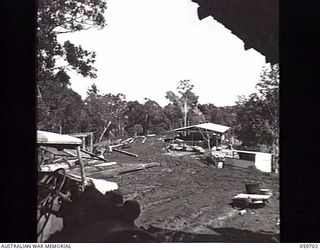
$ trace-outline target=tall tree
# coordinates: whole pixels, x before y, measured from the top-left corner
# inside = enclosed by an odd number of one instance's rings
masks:
[[[264,68],[259,82],[256,86],[257,92],[250,95],[249,98],[242,98],[238,100],[237,107],[238,110],[237,119],[239,126],[236,131],[240,140],[247,146],[255,146],[259,144],[263,144],[267,145],[271,148],[271,152],[277,157],[278,156],[279,142],[279,65],[274,65],[269,68]]]
[[[217,107],[213,104],[199,104],[198,106],[203,115],[205,121],[233,127],[236,125],[236,116],[237,116],[236,112],[236,108],[233,106]]]
[[[152,133],[160,133],[168,129],[168,125],[167,125],[164,112],[161,106],[156,102],[149,99],[147,99],[147,100],[143,106],[144,116],[145,118],[143,124],[144,132],[145,134]]]
[[[40,110],[38,113],[38,128],[43,130],[47,130],[59,133],[71,133],[81,131],[82,125],[82,121],[84,104],[81,98],[82,97],[67,86],[56,86],[48,85],[47,91],[45,91],[41,94],[42,96],[38,103],[38,109]]]
[[[90,124],[90,131],[96,131],[97,135],[97,139],[102,140],[106,133],[111,137],[119,137],[123,136],[125,125],[125,112],[127,103],[123,94],[112,95],[112,94],[99,95],[97,90],[94,88],[95,84],[87,91],[88,95],[85,101],[86,109],[87,114],[88,114],[87,118]]]
[[[128,134],[130,135],[134,135],[137,132],[134,125],[139,125],[139,126],[135,126],[138,127],[139,129],[139,133],[143,133],[143,129],[142,125],[144,122],[145,117],[144,110],[144,106],[137,101],[129,101],[126,106],[126,108],[124,114],[125,119],[126,117],[127,123],[125,129]]]
[[[171,130],[178,127],[182,126],[182,123],[181,110],[178,106],[171,103],[170,103],[164,107],[163,110],[165,115],[166,123],[168,124],[168,128]]]
[[[101,0],[80,0],[76,1],[68,0],[38,0],[38,7],[37,47],[38,67],[38,84],[43,84],[49,81],[54,83],[57,77],[63,79],[64,84],[69,82],[67,71],[72,69],[79,73],[85,77],[96,77],[96,70],[93,66],[95,59],[95,53],[84,50],[81,46],[77,46],[67,40],[62,44],[59,43],[57,38],[58,34],[75,32],[92,28],[103,28],[105,25],[104,12],[106,8],[106,3]]]
[[[37,67],[38,101],[38,117],[44,120],[48,123],[54,124],[55,114],[60,109],[66,108],[63,103],[55,104],[59,99],[59,95],[67,89],[62,87],[70,85],[70,78],[68,73],[71,69],[85,77],[96,78],[96,70],[93,65],[95,61],[95,53],[83,49],[80,45],[76,45],[66,40],[62,45],[58,41],[58,35],[64,33],[70,33],[93,28],[103,28],[105,25],[104,12],[106,8],[106,3],[102,0],[80,0],[76,1],[68,0],[38,0],[37,35]],[[56,105],[56,111],[52,108]]]
[[[171,91],[166,92],[166,98],[174,105],[175,105],[180,108],[182,114],[183,124],[185,126],[187,126],[188,111],[193,109],[197,106],[198,100],[198,96],[195,95],[192,91],[195,85],[191,84],[190,85],[190,80],[180,80],[177,87],[178,95]]]

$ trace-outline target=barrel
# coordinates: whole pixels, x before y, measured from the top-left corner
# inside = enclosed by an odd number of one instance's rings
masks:
[[[258,183],[247,183],[249,184],[245,184],[246,190],[247,193],[250,194],[258,194],[260,191],[260,184]]]

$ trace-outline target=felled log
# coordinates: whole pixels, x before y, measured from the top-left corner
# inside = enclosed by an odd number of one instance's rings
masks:
[[[125,154],[131,156],[136,157],[137,159],[138,155],[136,154],[125,151],[113,148],[113,152],[114,151]]]
[[[88,154],[93,157],[101,160],[105,162],[106,162],[108,161],[104,158],[96,155],[92,153],[85,150],[81,149],[81,151],[87,154]]]
[[[119,143],[121,144],[110,145],[109,147],[112,149],[119,147],[121,147],[125,145],[124,143]]]
[[[104,163],[100,160],[91,160],[93,159],[89,160],[86,159],[85,163],[84,161],[85,166],[92,166],[97,164]]]
[[[144,169],[145,168],[150,168],[160,166],[160,163],[156,162],[150,162],[148,163],[125,163],[121,164],[121,169],[128,168],[136,168],[134,167],[140,168],[140,167]]]
[[[142,144],[144,144],[147,138],[148,137],[144,137],[142,141]]]
[[[121,167],[117,169],[118,173],[117,175],[119,175],[133,172],[138,171],[145,169],[147,169],[155,167],[159,167],[160,165],[160,163],[154,162],[153,163],[149,163],[141,164],[143,163],[135,164],[124,164],[123,167]]]
[[[91,161],[85,162],[85,166],[103,167],[115,165],[117,163],[115,162],[103,162],[99,160],[95,160]]]
[[[85,175],[88,176],[102,172],[105,170],[109,170],[109,168],[113,169],[115,168],[113,168],[116,163],[117,162],[112,162],[108,163],[103,163],[101,164],[106,164],[109,166],[103,165],[99,165],[101,166],[95,165],[86,165],[84,168]],[[68,172],[69,173],[79,175],[80,175],[80,170],[79,168],[75,168]]]
[[[106,127],[105,125],[102,133],[103,134],[101,134],[99,139],[98,142],[102,142],[101,141],[105,133],[111,124],[111,121],[109,121]]]
[[[131,137],[127,139],[122,142],[124,144],[129,143],[129,141],[130,141],[134,138]]]
[[[148,134],[145,136],[149,137],[153,137],[157,135],[155,134]]]
[[[107,162],[103,163],[93,165],[96,167],[103,167],[115,165],[118,163],[116,162]]]
[[[153,163],[148,163],[126,164],[118,165],[115,167],[110,168],[112,169],[107,169],[93,174],[89,176],[91,177],[101,178],[104,177],[112,177],[124,174],[151,168],[160,166],[160,163],[156,162],[151,162]]]

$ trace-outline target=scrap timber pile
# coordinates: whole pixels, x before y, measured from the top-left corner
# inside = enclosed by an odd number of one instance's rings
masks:
[[[118,182],[119,188],[126,199],[134,199],[138,201],[142,210],[140,217],[136,221],[137,225],[146,229],[168,242],[273,242],[277,242],[279,238],[279,176],[271,173],[264,173],[255,169],[244,169],[229,167],[218,169],[199,160],[197,155],[175,156],[169,155],[165,148],[167,144],[156,137],[144,139],[139,139],[127,144],[120,149],[138,155],[135,157],[114,151],[106,156],[107,160],[121,165],[121,169],[129,168],[135,165],[138,171],[130,171],[112,175],[105,175],[97,173],[96,177]],[[261,187],[270,189],[273,194],[265,206],[258,208],[250,208],[242,209],[232,206],[232,198],[245,190],[245,183],[250,181],[259,182]],[[111,171],[116,171],[117,167],[113,167]]]

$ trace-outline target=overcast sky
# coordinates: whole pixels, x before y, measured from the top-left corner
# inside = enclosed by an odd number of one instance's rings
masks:
[[[199,103],[212,103],[218,106],[233,105],[237,95],[247,95],[255,91],[255,86],[258,81],[262,68],[265,64],[265,57],[253,49],[245,51],[243,41],[237,37],[210,16],[200,21],[197,15],[197,4],[189,0],[107,0],[106,20],[107,26],[101,30],[82,31],[74,34],[60,35],[59,40],[61,41],[69,39],[76,44],[81,44],[84,49],[95,51],[97,55],[97,60],[95,65],[98,70],[96,79],[84,78],[76,74],[71,75],[72,88],[84,98],[87,90],[92,83],[96,84],[101,93],[124,93],[127,100],[137,100],[142,103],[145,97],[156,101],[163,106],[168,103],[164,94],[169,90],[174,91],[179,80],[189,79],[191,83],[195,85],[194,92],[199,96]]]

